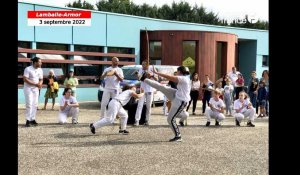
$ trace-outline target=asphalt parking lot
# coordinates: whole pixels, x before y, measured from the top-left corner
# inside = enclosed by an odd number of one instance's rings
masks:
[[[37,175],[84,174],[124,174],[128,175],[141,174],[157,175],[164,174],[228,174],[233,175],[237,174],[241,175],[256,174],[269,174],[268,167],[268,149],[269,145],[268,140],[268,118],[256,119],[254,123],[256,127],[246,127],[246,121],[241,123],[242,127],[236,127],[233,117],[227,117],[220,127],[215,127],[213,121],[211,127],[205,127],[206,120],[204,116],[197,115],[195,116],[191,115],[188,119],[188,125],[180,129],[183,140],[182,142],[168,142],[169,139],[173,137],[173,133],[167,124],[166,116],[162,115],[162,106],[153,108],[149,127],[143,126],[136,127],[128,126],[129,135],[121,135],[117,133],[119,129],[117,124],[97,129],[95,135],[90,133],[89,124],[90,123],[98,120],[100,112],[100,104],[97,102],[89,102],[87,103],[81,103],[78,124],[76,125],[71,124],[59,125],[57,117],[58,113],[58,107],[56,106],[55,110],[38,110],[37,115],[38,126],[25,128],[25,110],[24,105],[19,105],[18,110],[18,170],[19,174],[29,175],[39,174]],[[200,114],[200,107],[198,107],[196,113]],[[38,107],[42,109],[42,104]]]

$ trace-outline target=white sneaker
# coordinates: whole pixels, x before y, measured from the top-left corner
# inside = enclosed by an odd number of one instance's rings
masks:
[[[135,121],[134,126],[139,126],[139,121]]]

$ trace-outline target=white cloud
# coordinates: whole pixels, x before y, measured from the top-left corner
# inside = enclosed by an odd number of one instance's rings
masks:
[[[209,11],[213,11],[214,13],[218,13],[218,17],[226,19],[230,21],[237,18],[243,18],[247,14],[250,16],[264,20],[268,20],[268,0],[184,0],[182,1],[188,2],[192,7],[195,3],[199,6],[203,5]],[[68,2],[72,2],[75,0],[18,0],[21,2],[30,2],[44,4],[59,6],[65,6]],[[173,1],[178,2],[183,0],[131,0],[135,3],[138,4],[148,3],[146,4],[161,6],[164,4],[171,4]],[[85,0],[90,3],[93,4],[100,0]]]

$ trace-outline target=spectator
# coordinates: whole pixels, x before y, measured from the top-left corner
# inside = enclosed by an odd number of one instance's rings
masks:
[[[74,78],[74,71],[75,70],[71,69],[64,82],[64,84],[67,88],[71,88],[72,90],[72,97],[73,95],[76,99],[76,87],[79,83],[78,84],[78,80],[75,76]]]
[[[222,88],[224,88],[227,83],[226,83],[228,79],[230,80],[228,75],[226,74],[224,75],[223,76],[223,77],[219,79],[215,82],[215,84],[219,84],[221,81],[222,85]]]
[[[231,81],[232,84],[235,88],[236,81],[238,78],[238,74],[240,74],[240,72],[236,70],[236,67],[232,67],[232,71],[228,73],[228,76]]]
[[[224,88],[222,86],[222,82],[219,82],[217,85],[216,90],[220,91],[219,98],[223,100],[224,90]]]
[[[226,107],[226,114],[227,116],[229,111],[229,115],[232,115],[231,106],[231,105],[233,101],[232,95],[234,88],[231,83],[229,79],[228,78],[226,83],[228,84],[224,87],[224,99]]]
[[[191,100],[190,100],[186,110],[187,112],[189,108],[192,101],[193,101],[193,111],[192,109],[193,115],[197,115],[196,114],[195,112],[198,99],[199,95],[200,85],[200,81],[198,75],[198,73],[194,72],[192,75],[191,86],[191,90],[190,94]]]
[[[264,70],[262,74],[262,79],[261,77],[260,81],[264,81],[267,92],[266,103],[265,111],[266,109],[266,115],[269,116],[269,72],[268,70]]]
[[[43,110],[46,110],[46,107],[48,102],[48,98],[52,98],[52,110],[54,110],[55,102],[55,98],[58,97],[57,91],[53,89],[55,88],[54,87],[53,83],[58,81],[57,80],[57,79],[54,73],[53,69],[51,69],[50,71],[49,69],[49,74],[45,81],[45,82],[47,85],[47,90],[44,96],[45,98],[44,106]]]
[[[260,81],[259,84],[259,86],[257,98],[257,102],[260,108],[260,115],[257,117],[262,117],[266,116],[266,112],[265,107],[266,109],[267,92],[265,85],[265,82],[264,81]]]
[[[256,79],[256,73],[257,72],[253,71],[251,73],[251,79],[249,80],[248,87],[248,93],[250,97],[250,101],[252,104],[254,108],[256,108],[256,104],[257,94],[259,81],[257,77]]]
[[[235,93],[235,99],[238,99],[239,98],[239,94],[242,90],[243,92],[244,86],[244,79],[242,75],[243,74],[238,74],[238,79],[236,80],[235,87],[235,91],[236,95]]]
[[[206,104],[208,104],[211,97],[211,92],[213,89],[213,85],[214,85],[212,81],[211,82],[208,75],[205,75],[206,79],[205,79],[203,84],[202,87],[203,96],[201,97],[203,97],[202,100],[202,115],[204,115],[205,114]]]

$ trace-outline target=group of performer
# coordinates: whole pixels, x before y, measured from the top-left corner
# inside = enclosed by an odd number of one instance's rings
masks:
[[[145,126],[149,125],[151,113],[151,106],[153,98],[153,93],[155,89],[163,93],[172,104],[168,113],[167,121],[175,136],[168,141],[180,141],[182,140],[180,131],[175,119],[180,117],[179,124],[184,127],[184,120],[188,119],[189,113],[185,110],[191,99],[190,94],[192,87],[188,69],[183,66],[179,66],[176,73],[172,75],[165,74],[157,71],[154,66],[150,66],[148,60],[142,61],[142,68],[136,73],[141,83],[141,92],[137,94],[135,85],[125,85],[121,93],[119,91],[120,83],[124,78],[122,69],[118,67],[119,59],[116,57],[112,57],[112,65],[104,70],[100,78],[105,81],[105,85],[101,102],[101,111],[99,120],[89,125],[91,132],[95,135],[96,129],[113,123],[116,117],[120,117],[120,128],[119,133],[124,134],[130,133],[126,129],[128,117],[127,113],[123,107],[129,102],[131,98],[138,98],[139,100],[136,113],[134,126],[138,126],[140,121],[143,107],[146,101],[146,113]],[[43,73],[41,69],[42,62],[40,58],[36,57],[32,59],[33,65],[26,68],[24,72],[24,91],[26,103],[26,126],[37,125],[35,118],[38,101],[38,94],[43,82]],[[63,97],[60,102],[59,123],[63,124],[67,122],[67,117],[72,115],[72,123],[76,125],[79,111],[79,105],[75,97],[71,95],[72,89],[68,87],[64,89]],[[216,122],[215,125],[220,127],[220,122],[225,119],[224,111],[225,105],[223,101],[220,97],[221,93],[218,89],[210,89],[212,97],[208,101],[209,107],[206,108],[205,113],[207,120],[206,126],[210,126],[211,118],[214,118]],[[245,92],[241,91],[238,99],[234,101],[234,116],[236,120],[236,126],[240,126],[241,120],[246,117],[250,117],[246,126],[254,127],[253,123],[255,114],[255,110],[252,106]],[[170,87],[157,82],[159,76],[165,78],[171,82],[176,83],[176,88]]]

